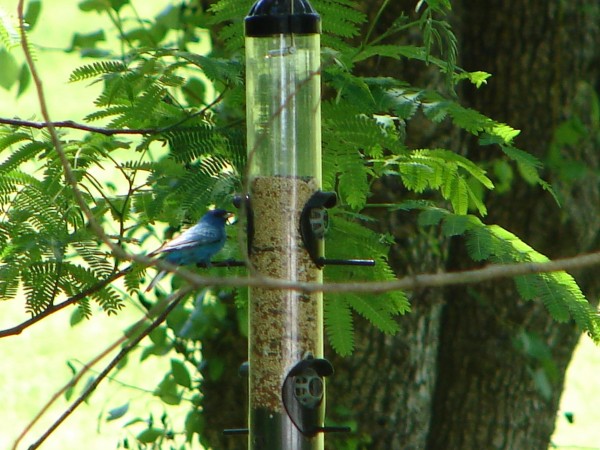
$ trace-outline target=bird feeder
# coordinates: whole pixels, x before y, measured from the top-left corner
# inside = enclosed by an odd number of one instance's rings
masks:
[[[336,199],[321,192],[320,69],[320,18],[307,0],[258,0],[245,20],[246,48],[248,179],[249,219],[252,223],[248,251],[253,273],[290,281],[322,283],[322,271],[317,259],[322,253],[322,241],[319,237],[319,211]],[[323,449],[324,377],[334,372],[331,365],[323,358],[323,337],[322,294],[252,287],[249,293],[249,448],[274,450]]]

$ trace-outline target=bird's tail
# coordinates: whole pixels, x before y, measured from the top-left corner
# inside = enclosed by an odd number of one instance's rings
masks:
[[[144,292],[148,292],[153,289],[160,280],[165,276],[167,272],[165,271],[160,271],[152,280]]]

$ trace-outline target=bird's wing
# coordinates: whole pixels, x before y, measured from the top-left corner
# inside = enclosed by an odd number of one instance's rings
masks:
[[[194,226],[175,238],[166,243],[160,248],[153,253],[166,252],[166,253],[178,250],[207,245],[219,242],[223,239],[223,234],[219,228],[199,224]]]

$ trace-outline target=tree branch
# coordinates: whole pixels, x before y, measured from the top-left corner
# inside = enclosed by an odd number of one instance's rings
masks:
[[[52,122],[48,120],[43,122],[31,121],[19,119],[4,118],[0,117],[0,124],[2,124],[19,127],[27,127],[36,129],[57,128],[66,128],[95,133],[107,136],[122,135],[150,135],[163,133],[179,126],[191,119],[202,115],[217,104],[223,99],[226,89],[224,89],[216,98],[200,110],[188,116],[173,124],[160,128],[124,129],[96,127],[83,124],[70,120]]]
[[[131,266],[129,266],[100,281],[96,284],[85,290],[80,292],[64,301],[55,305],[51,305],[45,310],[39,314],[15,326],[0,331],[0,339],[5,337],[17,335],[21,334],[25,329],[40,321],[48,316],[53,314],[85,298],[107,286],[109,284],[125,275],[131,268]]]
[[[41,437],[28,447],[28,450],[35,450],[71,415],[78,406],[86,400],[89,396],[108,375],[130,351],[138,345],[144,337],[145,337],[163,322],[169,314],[180,302],[187,294],[193,290],[191,286],[186,286],[173,294],[152,309],[157,312],[166,305],[166,308],[160,312],[154,321],[138,335],[135,335],[130,341],[110,362],[105,368],[82,392],[79,396],[47,430],[43,433]],[[146,322],[146,319],[142,319],[136,326],[136,330]],[[17,443],[16,441],[12,449],[16,450]],[[64,389],[65,389],[75,381],[72,380]],[[116,342],[113,346],[119,345]]]
[[[98,222],[87,204],[79,187],[77,181],[52,121],[51,121],[44,92],[42,81],[37,69],[30,51],[28,38],[25,31],[27,27],[24,20],[24,0],[19,0],[17,7],[21,45],[28,66],[36,89],[41,112],[43,118],[51,138],[52,143],[61,163],[67,184],[72,188],[75,200],[87,219],[90,227],[94,232],[112,251],[116,256],[125,258],[126,252],[120,247],[112,243]]]
[[[523,275],[575,270],[593,266],[600,265],[600,251],[544,262],[527,262],[508,264],[491,264],[482,268],[455,272],[448,272],[429,274],[418,274],[405,276],[394,280],[372,281],[363,281],[330,283],[298,282],[257,275],[248,277],[227,277],[203,276],[181,267],[159,260],[149,262],[162,270],[166,270],[188,282],[192,288],[197,289],[214,286],[239,288],[248,287],[257,287],[269,289],[285,289],[309,293],[316,292],[327,292],[380,293],[397,290],[410,291],[454,285],[473,284],[504,278],[511,278]],[[133,259],[137,260],[143,257],[132,255]]]
[[[0,123],[3,124],[20,127],[28,127],[38,129],[43,129],[51,127],[56,128],[67,128],[96,133],[111,136],[119,134],[140,135],[154,134],[160,131],[157,129],[115,129],[89,126],[84,124],[77,123],[71,120],[51,122],[37,122],[18,119],[0,118]]]
[[[250,287],[260,287],[270,289],[287,289],[305,292],[327,292],[380,293],[397,290],[413,291],[427,288],[442,287],[451,285],[474,284],[501,278],[510,278],[522,275],[574,270],[600,265],[600,251],[546,262],[536,263],[532,262],[509,264],[493,264],[480,269],[432,274],[418,274],[387,281],[360,281],[348,283],[317,283],[297,282],[260,276],[246,277],[220,277],[202,276],[190,271],[159,260],[154,262],[145,257],[132,255],[132,259],[143,260],[148,265],[155,265],[161,270],[167,270],[182,278],[189,283],[192,288],[200,288],[210,286],[233,287],[237,288]],[[127,267],[92,287],[48,309],[42,313],[14,327],[0,331],[0,338],[19,334],[25,329],[46,317],[86,297],[121,277],[131,268]]]
[[[67,383],[63,387],[53,394],[46,404],[42,407],[31,421],[27,425],[15,441],[11,450],[17,450],[19,444],[22,440],[38,421],[59,398],[70,388],[74,387],[85,374],[97,363],[125,341],[127,338],[125,335],[121,337],[86,364],[85,363],[82,370],[77,374]],[[136,324],[135,330],[145,322],[145,318]]]

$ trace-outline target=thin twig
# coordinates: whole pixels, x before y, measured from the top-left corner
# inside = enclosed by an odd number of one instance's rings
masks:
[[[38,129],[43,129],[51,127],[56,128],[67,128],[96,133],[108,136],[119,135],[117,134],[134,135],[146,135],[158,133],[158,130],[154,128],[142,129],[116,129],[88,126],[90,125],[81,124],[70,120],[51,122],[40,122],[17,119],[0,118],[0,123],[13,126],[22,127],[28,127]]]
[[[28,447],[28,450],[35,450],[71,415],[78,406],[86,400],[89,396],[108,375],[132,349],[136,347],[141,341],[145,337],[163,322],[169,314],[180,302],[187,294],[193,290],[192,286],[187,286],[174,293],[154,308],[155,309],[166,304],[166,307],[144,331],[131,339],[129,343],[115,356],[105,368],[82,392],[78,397],[48,429],[43,433],[41,437]]]
[[[409,275],[395,280],[345,282],[337,283],[329,283],[299,282],[262,276],[240,277],[224,277],[202,276],[184,269],[167,264],[172,269],[166,269],[182,278],[195,288],[211,286],[230,287],[257,287],[269,289],[287,289],[309,293],[316,292],[327,292],[380,293],[397,290],[410,291],[454,285],[473,284],[503,278],[510,278],[523,275],[575,270],[593,266],[600,265],[600,251],[544,262],[527,262],[508,264],[491,264],[483,268],[454,272]],[[161,261],[161,270],[163,265]]]
[[[79,123],[72,120],[56,121],[48,121],[46,117],[44,122],[33,121],[10,118],[4,118],[0,117],[0,124],[3,124],[18,127],[27,127],[36,129],[57,128],[64,128],[73,129],[100,134],[107,136],[122,135],[152,135],[164,133],[180,126],[186,122],[196,117],[203,115],[222,100],[227,89],[227,86],[219,95],[202,109],[181,119],[181,120],[173,124],[159,128],[145,128],[137,129],[109,128],[97,127]]]
[[[67,183],[72,187],[75,200],[88,220],[89,225],[92,230],[117,256],[126,252],[123,249],[112,243],[98,222],[87,204],[79,187],[71,166],[65,153],[55,127],[50,117],[44,92],[43,84],[30,51],[29,46],[24,19],[24,0],[19,0],[17,10],[20,30],[21,44],[28,67],[35,85],[41,112],[51,139],[54,149],[59,157]]]
[[[24,330],[45,318],[65,308],[66,307],[78,302],[102,289],[114,281],[125,275],[131,268],[131,265],[117,272],[116,272],[107,278],[67,299],[55,305],[51,305],[41,313],[15,326],[0,331],[0,338],[17,335],[21,334]]]
[[[418,274],[393,280],[377,281],[359,281],[348,283],[320,283],[298,282],[259,276],[249,277],[222,277],[200,276],[188,270],[158,261],[156,265],[160,268],[178,275],[195,288],[214,286],[243,288],[241,287],[257,287],[269,289],[286,289],[304,292],[371,293],[380,293],[399,290],[412,291],[428,288],[439,288],[452,285],[473,284],[504,278],[510,278],[523,275],[573,270],[600,265],[600,251],[597,252],[544,262],[529,262],[509,264],[493,264],[479,269],[431,274]],[[25,329],[51,314],[82,299],[120,277],[129,269],[126,268],[95,286],[65,301],[50,308],[39,315],[14,327],[0,331],[0,337],[20,334]]]
[[[39,420],[60,397],[69,389],[77,385],[80,380],[91,368],[112,351],[124,342],[127,338],[126,336],[122,336],[107,348],[83,366],[82,370],[60,389],[52,395],[52,396],[48,401],[38,412],[35,416],[27,425],[15,441],[11,450],[17,450],[19,444],[26,435],[30,432],[33,427]],[[135,329],[137,330],[139,326],[146,322],[144,318],[135,325]]]

